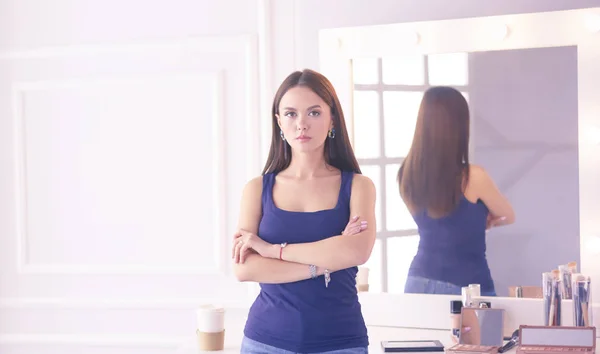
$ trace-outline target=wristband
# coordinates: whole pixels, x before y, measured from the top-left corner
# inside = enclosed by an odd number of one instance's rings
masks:
[[[317,277],[317,267],[314,265],[309,265],[309,269],[311,278],[313,279]]]
[[[280,248],[279,259],[282,260],[283,260],[282,257],[283,248],[287,246],[287,243],[282,243],[280,244]]]

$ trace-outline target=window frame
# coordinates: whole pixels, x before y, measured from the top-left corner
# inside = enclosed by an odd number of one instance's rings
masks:
[[[384,108],[384,92],[424,92],[432,86],[429,79],[429,55],[422,55],[423,65],[423,83],[415,85],[407,84],[385,84],[383,77],[383,56],[377,57],[376,62],[377,82],[368,84],[352,82],[352,94],[357,91],[368,92],[376,92],[378,97],[379,141],[379,156],[375,158],[357,158],[359,166],[376,166],[379,170],[379,188],[378,195],[380,208],[378,218],[378,224],[382,227],[376,234],[376,239],[380,240],[381,257],[378,263],[381,271],[378,275],[380,279],[382,292],[388,292],[390,279],[388,273],[388,240],[391,238],[413,236],[419,236],[418,229],[412,228],[406,228],[395,230],[387,230],[387,198],[395,192],[388,191],[386,168],[391,165],[402,164],[406,156],[394,157],[386,156],[385,122],[386,118]],[[467,83],[463,85],[450,85],[463,93],[469,93],[469,78],[467,75]],[[356,118],[352,109],[347,117],[354,127]],[[351,135],[351,141],[354,145],[356,132]],[[351,67],[354,73],[354,62],[352,58]],[[469,55],[467,55],[467,68],[469,68]],[[473,143],[469,146],[471,155]],[[473,123],[471,119],[471,130]],[[376,275],[371,272],[371,276]]]

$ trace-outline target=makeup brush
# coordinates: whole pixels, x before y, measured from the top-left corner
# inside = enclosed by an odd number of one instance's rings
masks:
[[[513,332],[513,333],[511,337],[507,343],[505,345],[498,349],[498,353],[502,353],[506,352],[510,350],[514,347],[519,344],[519,336],[520,332],[519,329],[518,329]]]

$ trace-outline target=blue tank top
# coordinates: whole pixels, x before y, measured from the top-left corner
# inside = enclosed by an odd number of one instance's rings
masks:
[[[446,282],[460,286],[466,286],[470,284],[480,284],[482,291],[494,291],[494,285],[486,257],[486,246],[485,235],[487,218],[489,211],[485,204],[480,200],[476,203],[472,203],[463,196],[455,210],[445,217],[439,218],[431,218],[425,210],[413,216],[418,228],[420,239],[417,253],[413,260],[408,274]]]
[[[245,336],[261,343],[294,352],[312,353],[368,346],[368,337],[356,289],[357,266],[331,273],[331,281],[326,289],[323,276],[296,282],[280,284],[260,284],[261,291],[250,309],[244,332]],[[350,219],[350,211],[349,207],[353,172],[343,172],[337,205],[332,209],[313,212],[292,212],[277,208],[273,201],[272,192],[275,181],[275,174],[267,174],[263,176],[262,206],[262,216],[259,226],[258,235],[267,242],[277,244],[285,242],[289,244],[319,241],[340,234]],[[309,275],[309,266],[305,268]]]

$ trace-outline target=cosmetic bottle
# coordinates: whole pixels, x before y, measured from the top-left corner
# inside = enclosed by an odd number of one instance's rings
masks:
[[[469,284],[469,288],[471,296],[472,297],[480,297],[481,295],[481,289],[480,284]]]
[[[450,301],[450,305],[451,333],[452,337],[455,342],[458,342],[458,338],[460,333],[461,319],[461,314],[463,306],[462,301],[458,300]]]
[[[521,286],[517,286],[515,289],[515,297],[519,298],[523,298],[523,288]]]
[[[473,301],[471,293],[471,289],[467,286],[461,288],[462,301],[463,307],[472,307],[473,303]]]

